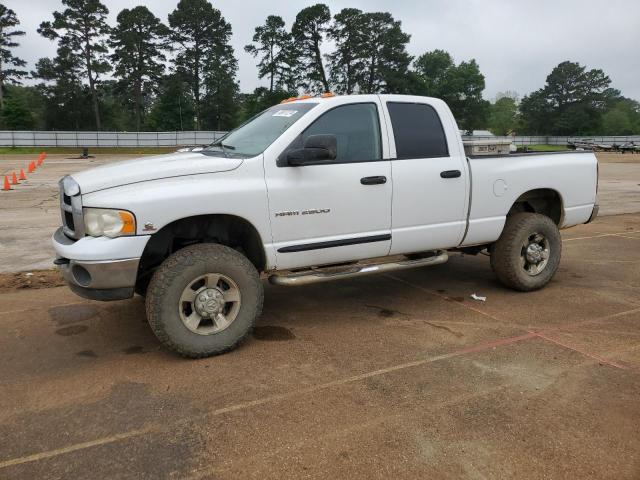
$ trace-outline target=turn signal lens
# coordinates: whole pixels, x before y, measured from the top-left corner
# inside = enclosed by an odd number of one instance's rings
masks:
[[[119,215],[121,219],[123,224],[121,234],[126,235],[130,235],[135,234],[135,219],[132,213],[125,211],[119,211]]]

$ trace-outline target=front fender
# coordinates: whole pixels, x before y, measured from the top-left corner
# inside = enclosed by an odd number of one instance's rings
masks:
[[[127,209],[135,214],[137,223],[137,235],[147,235],[155,233],[167,225],[183,218],[210,214],[231,215],[243,218],[253,225],[265,243],[264,247],[268,265],[274,265],[275,256],[272,252],[272,237],[270,228],[267,193],[262,164],[262,156],[245,162],[237,169],[232,171],[185,176],[156,180],[121,186],[83,195],[83,205],[87,207]]]

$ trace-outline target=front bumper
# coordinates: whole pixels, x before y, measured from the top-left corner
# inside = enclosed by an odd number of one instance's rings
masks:
[[[133,296],[136,282],[140,257],[112,260],[85,260],[69,258],[63,254],[69,255],[71,246],[77,243],[65,236],[61,227],[55,233],[52,240],[57,257],[54,262],[58,267],[63,277],[71,290],[78,295],[84,298],[106,301],[127,299]]]

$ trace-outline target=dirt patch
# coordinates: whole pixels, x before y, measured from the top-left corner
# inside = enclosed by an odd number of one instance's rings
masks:
[[[11,273],[0,273],[0,293],[22,289],[37,289],[61,286],[65,284],[60,274],[57,270],[38,270],[40,271]]]
[[[76,304],[74,305],[69,305],[55,306],[49,309],[48,311],[50,318],[60,326],[63,326],[81,322],[89,319],[99,314],[99,308],[95,305],[91,304],[87,305],[83,304]]]

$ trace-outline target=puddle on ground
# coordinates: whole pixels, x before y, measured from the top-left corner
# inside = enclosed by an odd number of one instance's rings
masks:
[[[79,334],[85,332],[88,328],[87,326],[81,325],[71,325],[73,326],[64,327],[59,329],[54,332],[57,334],[63,336],[70,336]]]
[[[374,305],[364,305],[368,308],[374,309],[378,310],[378,314],[380,317],[387,318],[394,317],[395,315],[408,316],[410,316],[409,315],[403,312],[401,312],[397,310],[393,310],[378,306]]]
[[[284,327],[278,326],[259,326],[254,328],[253,333],[253,337],[258,340],[267,341],[282,341],[291,340],[296,338],[294,334],[288,329]]]
[[[78,356],[90,358],[96,358],[98,357],[96,353],[92,350],[82,350],[84,351],[77,352],[76,355]]]
[[[446,300],[450,302],[456,302],[461,303],[465,301],[465,298],[460,296],[456,297],[447,297]]]
[[[128,355],[133,354],[137,354],[146,353],[146,352],[142,346],[136,345],[123,349],[123,352]]]
[[[95,316],[100,312],[96,305],[86,304],[76,304],[74,305],[66,305],[53,307],[48,310],[49,315],[52,320],[61,326],[77,323],[87,320]]]

